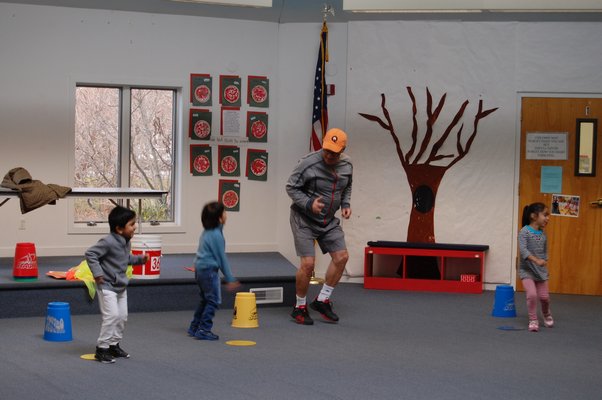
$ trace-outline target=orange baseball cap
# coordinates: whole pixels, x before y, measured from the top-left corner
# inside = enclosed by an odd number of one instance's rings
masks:
[[[341,153],[346,147],[347,140],[347,136],[345,132],[338,128],[332,128],[327,131],[323,139],[322,147],[327,150],[337,153]]]

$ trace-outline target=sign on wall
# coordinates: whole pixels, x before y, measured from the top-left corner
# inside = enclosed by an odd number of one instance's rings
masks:
[[[567,132],[528,132],[526,142],[526,159],[531,160],[567,160]]]

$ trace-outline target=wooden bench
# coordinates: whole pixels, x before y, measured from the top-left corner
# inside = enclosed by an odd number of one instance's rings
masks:
[[[421,243],[382,241],[369,242],[365,248],[364,271],[364,287],[368,289],[401,290],[427,291],[461,293],[482,293],[485,262],[485,252],[489,249],[489,245],[450,244],[442,243]]]

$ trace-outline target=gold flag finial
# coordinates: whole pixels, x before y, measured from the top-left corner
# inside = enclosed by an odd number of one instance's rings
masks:
[[[324,24],[327,20],[328,14],[332,15],[334,18],[335,14],[334,7],[331,5],[324,3],[322,8],[323,20]]]

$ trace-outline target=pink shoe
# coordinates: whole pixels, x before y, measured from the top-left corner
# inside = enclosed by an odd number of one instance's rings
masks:
[[[548,328],[552,328],[554,326],[554,322],[553,318],[551,314],[549,314],[544,316],[544,326]]]
[[[539,328],[539,325],[538,320],[531,320],[529,321],[528,330],[531,332],[538,332]]]

